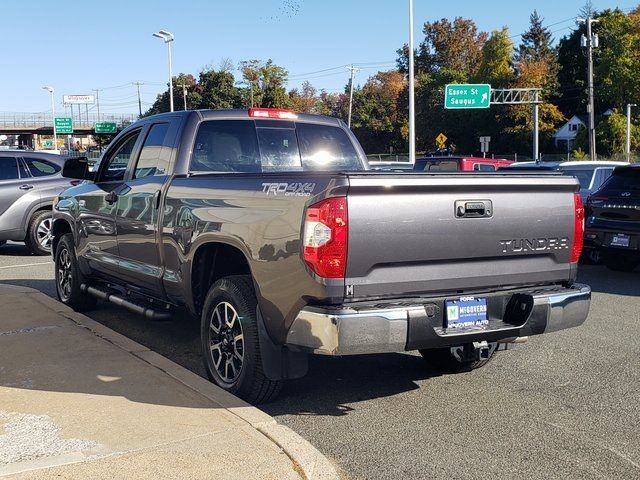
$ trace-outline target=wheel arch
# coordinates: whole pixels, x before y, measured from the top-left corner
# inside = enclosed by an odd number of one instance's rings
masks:
[[[53,240],[52,238],[52,252],[55,256],[56,247],[62,236],[68,233],[73,233],[71,225],[66,219],[60,218],[55,218],[52,227]]]
[[[249,275],[253,279],[248,256],[238,247],[225,242],[215,241],[210,241],[199,244],[192,255],[189,282],[189,294],[188,308],[197,315],[201,313],[204,300],[211,286],[215,282],[221,278],[232,275]],[[258,294],[254,281],[254,288]]]

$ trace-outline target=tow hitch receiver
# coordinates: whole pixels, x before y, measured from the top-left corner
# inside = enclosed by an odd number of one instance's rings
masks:
[[[454,355],[462,362],[485,360],[490,358],[497,345],[492,342],[491,344],[486,341],[482,341],[480,342],[475,342],[454,348]]]

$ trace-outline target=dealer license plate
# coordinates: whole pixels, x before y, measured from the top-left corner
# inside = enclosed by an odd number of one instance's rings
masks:
[[[487,298],[465,297],[454,300],[446,300],[446,328],[455,328],[488,325],[487,312]]]
[[[625,234],[614,234],[611,240],[610,246],[622,247],[629,247],[630,243],[630,236]]]

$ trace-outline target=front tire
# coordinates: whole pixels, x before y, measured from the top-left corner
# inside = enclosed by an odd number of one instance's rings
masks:
[[[96,306],[97,299],[81,291],[80,286],[83,281],[83,277],[79,269],[76,255],[75,254],[73,235],[69,233],[62,236],[57,246],[55,258],[55,273],[56,291],[59,301],[78,311],[88,310]]]
[[[445,372],[451,373],[455,373],[473,370],[485,366],[492,358],[497,346],[497,343],[489,343],[490,352],[488,358],[476,360],[466,360],[462,359],[462,346],[458,346],[449,348],[445,348],[423,349],[419,351],[422,356],[427,363]]]
[[[223,277],[213,284],[206,297],[201,318],[201,339],[205,366],[210,379],[220,387],[254,404],[265,403],[274,399],[281,390],[282,382],[268,379],[263,370],[258,334],[258,328],[256,314],[257,303],[251,277],[246,275]]]
[[[35,255],[51,255],[52,235],[52,210],[43,210],[34,214],[29,223],[25,243],[30,252]]]

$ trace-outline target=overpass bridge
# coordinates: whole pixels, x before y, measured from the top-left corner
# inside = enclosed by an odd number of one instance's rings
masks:
[[[0,112],[0,135],[53,135],[53,119],[51,113],[38,112],[34,113],[26,112]],[[79,115],[73,115],[73,135],[87,135],[94,134],[95,123],[102,122],[109,122],[116,123],[119,130],[139,119],[137,114],[102,114],[98,116],[97,114]],[[69,116],[61,112],[55,117],[65,117]]]

